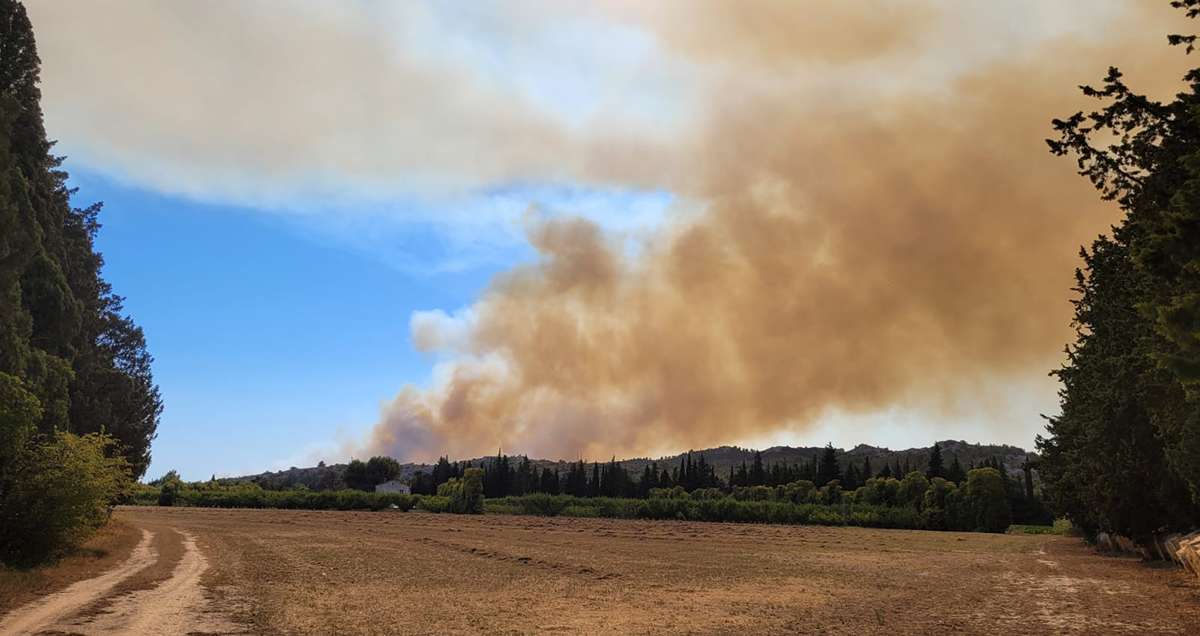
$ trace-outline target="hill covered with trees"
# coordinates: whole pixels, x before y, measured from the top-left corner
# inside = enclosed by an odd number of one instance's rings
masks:
[[[848,451],[827,446],[774,446],[763,451],[726,446],[655,458],[639,457],[604,462],[554,460],[502,455],[454,461],[444,458],[436,463],[397,463],[389,457],[374,457],[370,460],[283,470],[216,480],[228,485],[246,481],[272,491],[301,487],[318,492],[349,487],[368,491],[374,484],[396,478],[410,483],[415,493],[434,493],[441,484],[471,467],[485,468],[487,496],[500,497],[528,492],[569,493],[581,496],[618,496],[646,497],[651,488],[680,486],[690,491],[705,487],[773,486],[806,479],[821,487],[836,479],[842,487],[857,488],[876,476],[899,479],[915,471],[962,481],[970,468],[987,467],[997,468],[1023,492],[1037,490],[1036,457],[1015,446],[975,444],[950,439],[925,448],[894,450],[861,444]],[[499,473],[507,475],[500,483],[492,478]],[[930,473],[931,462],[942,466]]]

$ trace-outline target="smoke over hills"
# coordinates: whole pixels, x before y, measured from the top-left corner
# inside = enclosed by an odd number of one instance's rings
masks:
[[[1086,107],[1076,88],[1119,64],[1156,96],[1176,86],[1188,61],[1162,41],[1191,25],[1165,2],[1006,3],[921,2],[528,2],[511,3],[324,4],[264,7],[235,2],[189,6],[160,3],[37,3],[31,7],[45,61],[47,117],[78,158],[149,188],[252,205],[313,198],[461,192],[518,182],[670,192],[678,208],[665,225],[631,240],[578,217],[530,218],[528,232],[539,259],[498,276],[476,303],[458,313],[420,312],[411,321],[413,342],[441,360],[427,386],[402,387],[366,440],[343,450],[418,460],[488,455],[497,449],[537,456],[607,458],[775,439],[819,425],[834,413],[861,415],[904,409],[943,422],[980,417],[998,440],[1028,439],[1038,426],[1037,409],[1053,407],[1054,387],[1045,377],[1069,337],[1069,295],[1078,249],[1117,218],[1065,162],[1047,155],[1048,120]],[[1040,401],[1014,404],[1014,386],[1031,386]]]
[[[1049,119],[1080,108],[1074,85],[1101,75],[1096,59],[1140,67],[1136,76],[1160,78],[1163,89],[1180,76],[1183,62],[1157,40],[1057,38],[949,75],[941,82],[909,88],[875,72],[917,63],[922,18],[896,22],[919,33],[883,43],[864,38],[858,51],[839,49],[822,58],[805,38],[759,40],[760,30],[702,13],[697,30],[681,33],[652,21],[667,45],[717,76],[702,124],[678,142],[667,163],[656,168],[615,153],[595,168],[604,176],[631,172],[703,207],[644,240],[633,252],[588,221],[566,218],[536,223],[528,234],[541,259],[497,278],[477,304],[458,318],[426,317],[413,326],[418,346],[447,356],[429,390],[406,387],[385,410],[366,450],[410,458],[484,455],[498,447],[532,455],[602,457],[728,443],[809,425],[833,409],[860,414],[903,404],[949,419],[964,396],[978,403],[1002,403],[1011,378],[1042,375],[1055,364],[1069,333],[1069,289],[1079,247],[1114,221],[1114,210],[1098,204],[1093,191],[1043,148]],[[843,14],[842,48],[876,14]],[[1169,28],[1158,13],[1124,15],[1123,20],[1159,21],[1130,31],[1167,34]],[[834,71],[808,77],[795,68],[818,62],[869,84],[847,85]],[[795,17],[789,3],[771,9]]]

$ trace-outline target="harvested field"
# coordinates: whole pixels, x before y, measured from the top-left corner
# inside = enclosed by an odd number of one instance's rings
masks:
[[[796,632],[848,633],[1194,633],[1200,623],[1200,585],[1175,570],[1150,568],[1133,559],[1097,556],[1075,539],[1053,536],[969,534],[867,529],[501,516],[469,517],[416,513],[127,508],[117,514],[124,522],[153,534],[156,564],[90,600],[78,611],[44,621],[39,628],[69,633],[159,633],[372,634],[451,632],[765,633]],[[20,620],[24,606],[0,621]]]

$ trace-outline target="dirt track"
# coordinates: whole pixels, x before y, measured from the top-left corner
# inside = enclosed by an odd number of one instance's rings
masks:
[[[362,513],[131,508],[118,512],[123,520],[155,535],[136,549],[128,565],[18,609],[0,622],[0,634],[14,633],[12,626],[82,634],[266,633],[271,634],[374,634],[443,632],[792,633],[1196,633],[1200,625],[1200,585],[1177,571],[1149,568],[1134,560],[1096,556],[1074,539],[1039,536],[1011,536],[831,528],[491,516],[463,517],[408,513]],[[154,565],[144,566],[147,549],[157,552]],[[144,567],[133,575],[121,574],[140,563]]]

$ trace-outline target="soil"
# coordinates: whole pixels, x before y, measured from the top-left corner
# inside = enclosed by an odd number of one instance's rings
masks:
[[[1098,555],[1074,538],[1040,535],[995,535],[866,529],[502,516],[457,516],[420,513],[123,508],[118,519],[154,537],[108,572],[45,596],[0,618],[0,633],[40,633],[127,634],[244,633],[264,634],[545,633],[998,633],[1080,633],[1195,634],[1200,627],[1200,582],[1176,569],[1150,567],[1134,559]],[[149,564],[137,556],[143,547],[155,553]]]

